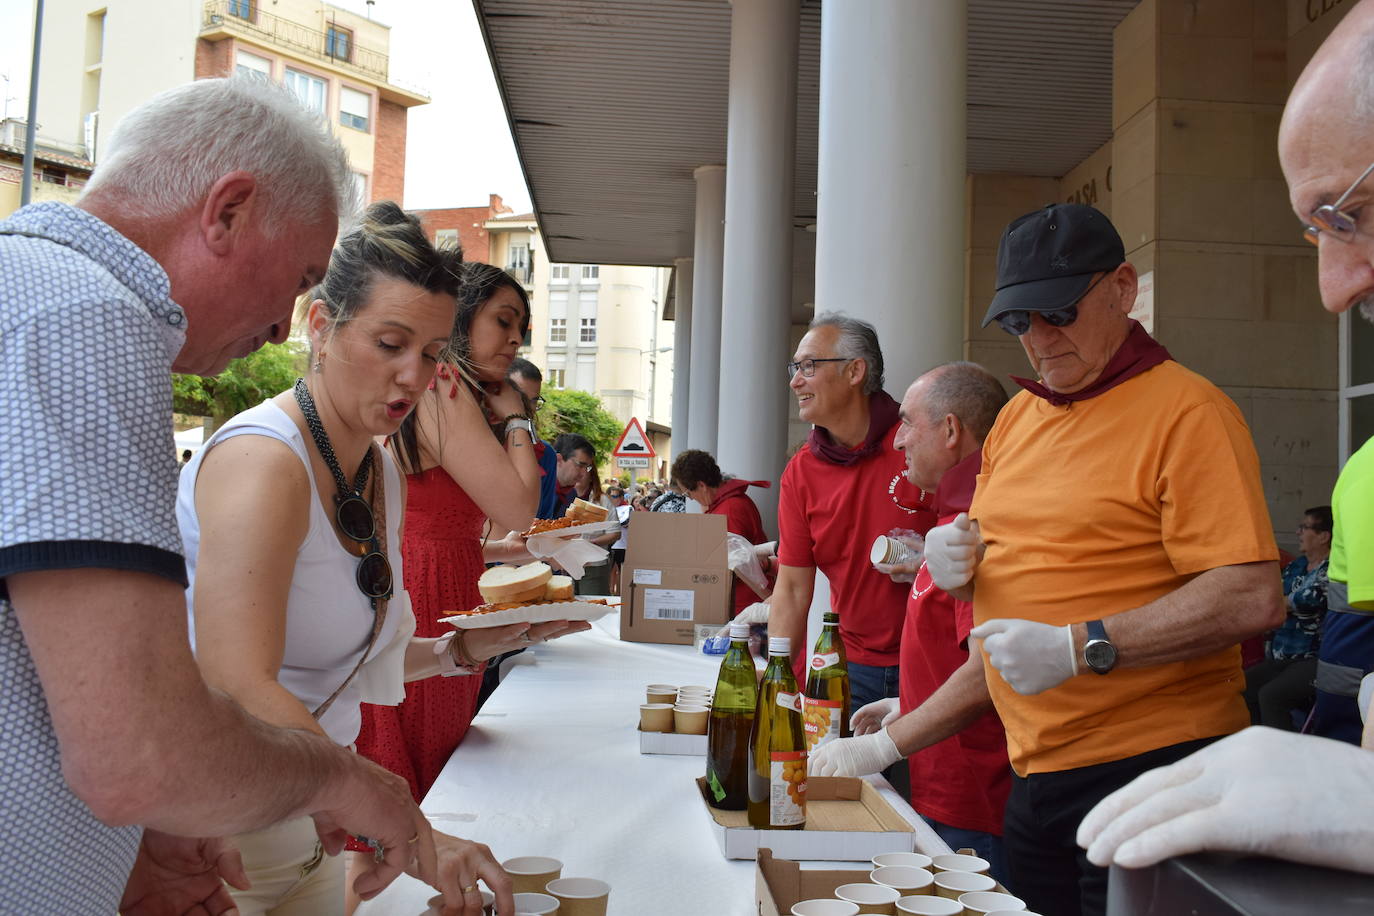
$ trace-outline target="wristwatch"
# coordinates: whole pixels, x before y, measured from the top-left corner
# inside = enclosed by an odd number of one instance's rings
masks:
[[[1107,675],[1117,664],[1117,651],[1108,636],[1103,623],[1100,619],[1086,622],[1088,638],[1083,650],[1083,658],[1089,669],[1100,675]]]
[[[534,437],[533,425],[528,418],[516,416],[511,416],[506,418],[503,436],[508,434],[513,430],[522,429],[528,433],[533,441]]]

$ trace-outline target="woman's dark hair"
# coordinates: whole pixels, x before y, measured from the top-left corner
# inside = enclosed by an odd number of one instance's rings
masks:
[[[1310,518],[1316,531],[1331,534],[1333,530],[1333,516],[1331,506],[1325,505],[1306,509],[1304,515]]]
[[[529,304],[528,295],[519,281],[503,270],[481,262],[462,262],[458,265],[456,290],[457,306],[454,324],[442,358],[466,369],[469,355],[469,336],[474,317],[480,308],[502,288],[508,288],[516,292],[524,308],[524,315],[520,328],[522,338],[529,329]],[[411,411],[391,439],[394,453],[404,473],[415,474],[422,471],[417,437],[415,412]],[[503,434],[503,429],[497,428],[492,431],[499,439]],[[526,412],[530,413],[530,405],[526,403]]]
[[[509,273],[491,265],[479,262],[465,262],[461,265],[460,286],[457,294],[458,304],[455,320],[448,345],[446,358],[463,365],[467,365],[470,353],[470,336],[472,323],[478,310],[504,287],[516,293],[523,306],[523,315],[520,325],[522,339],[529,331],[530,305],[528,295],[521,283]]]
[[[671,476],[686,492],[696,488],[698,484],[703,483],[710,487],[720,487],[723,481],[723,475],[717,463],[711,454],[703,450],[689,449],[678,455],[671,468]]]

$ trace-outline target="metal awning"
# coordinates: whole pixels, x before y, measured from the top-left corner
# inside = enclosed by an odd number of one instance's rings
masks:
[[[552,261],[665,266],[692,253],[695,189],[691,171],[699,165],[725,163],[731,5],[725,0],[474,0],[549,257]],[[1061,177],[1111,137],[1112,29],[1139,0],[968,0],[968,170]],[[801,0],[794,225],[800,239],[816,212],[820,0]]]

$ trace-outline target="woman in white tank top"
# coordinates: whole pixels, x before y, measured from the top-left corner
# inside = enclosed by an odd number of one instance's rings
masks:
[[[191,582],[188,592],[196,655],[206,681],[267,722],[321,733],[341,744],[352,744],[360,726],[360,703],[395,704],[404,697],[404,682],[437,675],[465,675],[477,670],[459,638],[419,639],[401,576],[400,548],[405,486],[392,458],[374,440],[394,433],[433,379],[453,322],[460,253],[435,251],[417,221],[389,202],[371,206],[361,227],[341,239],[306,315],[313,362],[307,380],[229,421],[182,472],[178,508]],[[343,914],[345,902],[342,856],[324,856],[313,822],[304,818],[236,838],[253,888],[233,893],[240,914]],[[459,912],[480,912],[479,878],[488,883],[506,912],[513,912],[509,878],[485,846],[433,832],[439,870],[424,875]],[[516,646],[528,625],[515,625],[500,635]]]

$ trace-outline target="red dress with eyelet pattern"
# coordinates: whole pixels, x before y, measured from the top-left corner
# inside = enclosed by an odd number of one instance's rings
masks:
[[[482,604],[477,582],[484,569],[480,542],[486,516],[442,468],[436,467],[408,477],[402,549],[403,574],[416,619],[416,636],[434,639],[452,630],[438,620],[453,611],[469,609]],[[406,699],[397,707],[362,704],[362,726],[357,742],[358,753],[407,779],[416,802],[421,801],[468,730],[475,712],[482,679],[480,675],[429,678],[406,685]]]

